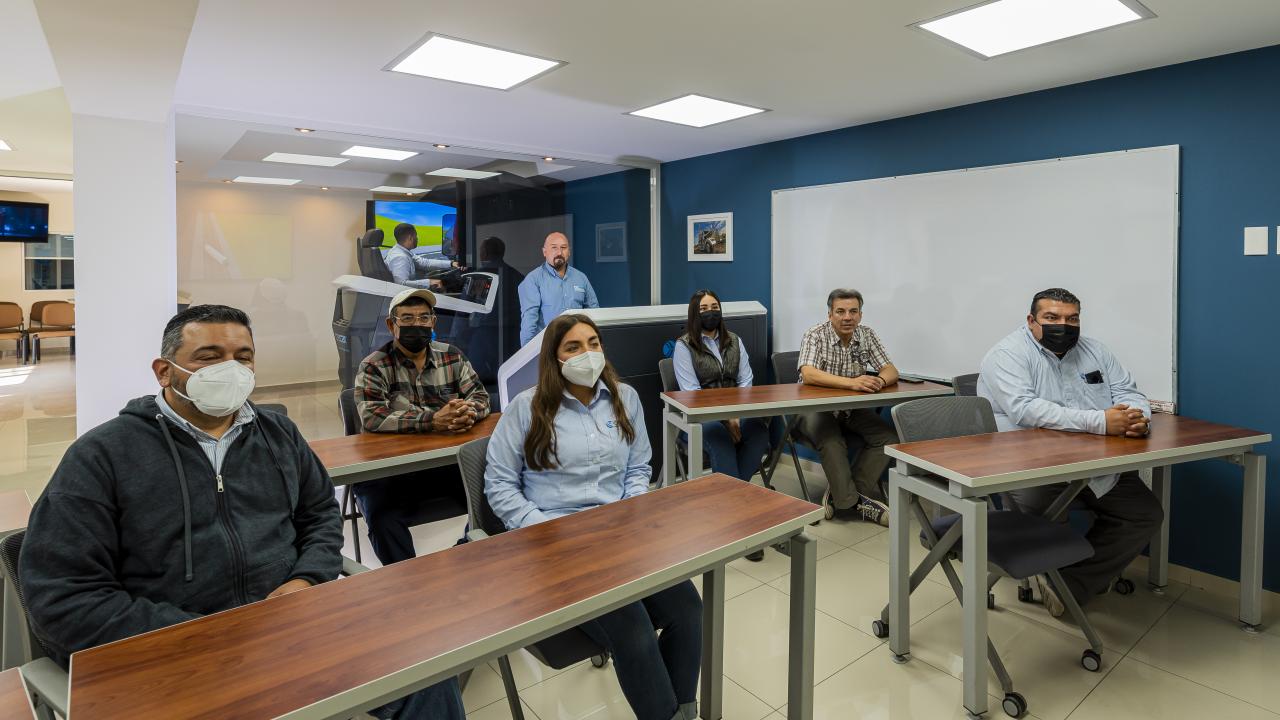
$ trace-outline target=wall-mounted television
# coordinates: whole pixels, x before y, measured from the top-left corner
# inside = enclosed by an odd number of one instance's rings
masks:
[[[0,242],[47,242],[49,238],[48,219],[49,204],[14,201],[0,201]]]
[[[395,227],[401,223],[413,224],[417,230],[419,249],[441,253],[451,257],[457,255],[455,227],[457,214],[455,208],[443,204],[421,201],[368,201],[367,218],[367,228],[381,228],[384,232],[384,247],[391,247],[395,241],[393,233]]]

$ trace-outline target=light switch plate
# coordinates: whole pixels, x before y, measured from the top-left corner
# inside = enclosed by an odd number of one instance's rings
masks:
[[[1246,227],[1244,230],[1244,255],[1248,256],[1253,255],[1267,255],[1269,242],[1269,227]]]

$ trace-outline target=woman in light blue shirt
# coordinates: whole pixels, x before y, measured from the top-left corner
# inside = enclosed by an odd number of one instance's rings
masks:
[[[621,383],[604,355],[597,326],[585,316],[566,314],[553,319],[544,333],[539,361],[539,385],[517,395],[505,409],[489,441],[484,491],[495,514],[509,528],[515,529],[642,494],[648,490],[651,454],[638,395],[631,387]],[[693,720],[696,716],[696,695],[701,656],[701,600],[691,582],[687,581],[584,623],[580,628],[612,654],[623,693],[639,720]]]
[[[681,391],[729,387],[750,387],[753,383],[753,375],[745,347],[739,338],[728,330],[724,323],[718,295],[710,290],[698,290],[692,296],[689,305],[686,331],[675,344],[673,362],[677,382]],[[726,474],[747,481],[758,471],[769,448],[769,436],[767,423],[760,418],[735,419],[702,423],[704,446],[710,458],[712,471]],[[763,549],[746,556],[748,560],[759,561],[763,559]]]

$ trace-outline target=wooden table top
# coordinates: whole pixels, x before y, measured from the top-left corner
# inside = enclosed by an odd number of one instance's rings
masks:
[[[344,469],[369,463],[415,455],[454,450],[469,441],[490,436],[501,413],[492,413],[462,434],[437,433],[417,434],[369,433],[310,441],[309,444],[331,475],[341,474]]]
[[[884,448],[888,455],[951,480],[972,486],[1019,480],[1030,474],[1043,474],[1044,469],[1087,470],[1092,466],[1104,468],[1130,462],[1140,462],[1222,448],[1237,449],[1271,441],[1267,433],[1178,416],[1154,414],[1149,437],[1132,438],[1040,429],[1021,430],[891,445]]]
[[[852,399],[867,398],[870,405],[881,399],[891,402],[899,402],[920,397],[929,397],[952,394],[953,389],[949,386],[926,381],[918,383],[899,382],[888,386],[876,394],[796,383],[696,390],[663,392],[664,401],[692,414],[709,409],[723,410],[762,405],[793,406],[799,404],[812,404],[817,405],[847,402]]]
[[[105,718],[272,718],[350,691],[350,695],[309,711],[327,712],[361,692],[358,687],[423,663],[455,672],[502,649],[527,640],[531,629],[578,623],[607,600],[642,597],[665,582],[695,574],[758,545],[798,531],[821,514],[818,506],[722,475],[711,475],[590,510],[503,534],[75,654],[71,666],[71,715],[77,720]]]
[[[29,720],[34,718],[34,713],[19,670],[15,668],[0,672],[0,717],[8,719],[18,719]]]
[[[9,532],[26,528],[32,506],[29,498],[24,491],[10,491],[0,493],[0,532]]]

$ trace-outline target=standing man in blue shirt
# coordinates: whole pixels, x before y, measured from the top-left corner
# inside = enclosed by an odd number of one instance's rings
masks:
[[[1151,407],[1126,369],[1100,341],[1080,335],[1080,300],[1066,289],[1054,288],[1035,294],[1026,323],[997,344],[983,359],[976,393],[990,400],[1000,431],[1039,428],[1138,438],[1149,435]],[[1044,578],[1036,577],[1046,608],[1054,618],[1065,612],[1060,593],[1070,591],[1081,607],[1095,595],[1105,593],[1115,579],[1143,549],[1164,520],[1161,504],[1133,470],[1117,475],[1094,477],[1076,499],[1097,517],[1087,535],[1095,555],[1061,571],[1068,588],[1054,588]],[[1014,491],[1007,495],[1022,512],[1042,514],[1067,486],[1059,484]]]
[[[596,294],[585,274],[569,265],[570,250],[567,236],[559,232],[553,232],[546,237],[542,251],[545,261],[544,265],[530,272],[519,286],[519,295],[521,319],[520,332],[520,345],[525,345],[553,319],[568,309],[599,308],[599,303]]]
[[[411,253],[418,245],[417,228],[409,223],[399,223],[394,230],[395,245],[383,252],[384,260],[393,277],[395,283],[411,287],[429,288],[433,280],[428,279],[415,280],[415,271],[446,270],[459,266],[457,262],[444,258],[430,258]]]

